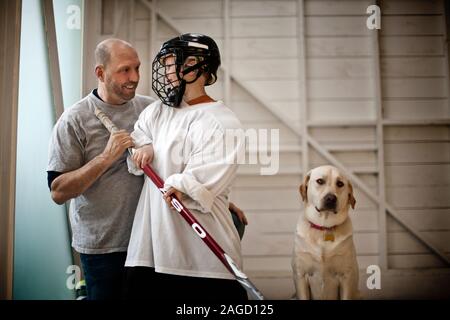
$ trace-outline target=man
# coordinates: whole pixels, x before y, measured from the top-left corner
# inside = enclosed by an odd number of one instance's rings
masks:
[[[70,221],[73,234],[72,245],[80,255],[86,282],[88,299],[117,299],[121,296],[125,259],[134,215],[143,183],[143,178],[129,174],[126,163],[126,149],[133,146],[133,141],[129,135],[141,111],[155,100],[135,93],[139,79],[140,60],[136,51],[129,43],[118,39],[108,39],[98,44],[95,53],[95,73],[98,80],[98,88],[93,90],[90,94],[65,111],[54,127],[49,148],[49,161],[47,169],[48,182],[52,198],[58,205],[74,198]],[[94,114],[95,106],[105,112],[117,126],[123,130],[110,135]],[[237,210],[241,217],[243,213]]]
[[[151,103],[154,99],[134,94],[139,81],[139,69],[140,63],[137,52],[130,44],[118,39],[110,39],[102,42],[97,46],[95,53],[96,64],[95,71],[98,81],[98,88],[93,90],[90,94],[65,111],[54,127],[49,149],[48,180],[52,198],[56,203],[61,204],[74,197],[73,212],[70,218],[73,233],[72,246],[79,252],[86,280],[88,299],[120,298],[124,264],[134,213],[143,182],[142,177],[131,176],[127,171],[125,150],[134,145],[129,133],[142,110]],[[95,105],[105,112],[123,130],[111,135],[96,118],[94,112]]]

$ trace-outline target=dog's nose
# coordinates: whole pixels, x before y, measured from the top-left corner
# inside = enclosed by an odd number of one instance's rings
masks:
[[[329,193],[324,198],[324,206],[328,209],[336,209],[337,199],[336,195]]]

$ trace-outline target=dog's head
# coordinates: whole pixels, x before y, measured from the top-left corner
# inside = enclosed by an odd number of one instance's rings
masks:
[[[322,166],[313,169],[305,176],[304,180],[299,189],[302,199],[305,203],[305,213],[309,221],[327,226],[340,224],[347,219],[350,205],[354,209],[356,202],[353,193],[353,188],[351,183],[345,176],[340,173],[338,169],[332,166]]]

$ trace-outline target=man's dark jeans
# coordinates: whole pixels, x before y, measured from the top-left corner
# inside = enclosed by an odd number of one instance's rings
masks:
[[[81,261],[86,282],[87,296],[87,300],[102,300],[121,299],[124,277],[124,266],[127,253],[125,252],[115,252],[117,253],[97,254],[80,254]]]

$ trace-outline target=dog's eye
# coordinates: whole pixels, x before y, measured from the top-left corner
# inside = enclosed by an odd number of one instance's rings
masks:
[[[344,186],[344,183],[341,181],[339,181],[335,184],[340,188]]]
[[[319,179],[316,180],[316,181],[319,185],[323,185],[324,184],[324,180],[319,178]]]

